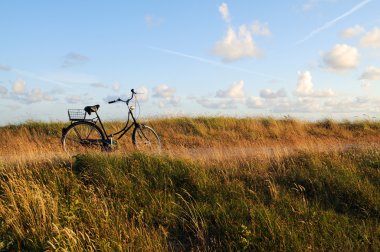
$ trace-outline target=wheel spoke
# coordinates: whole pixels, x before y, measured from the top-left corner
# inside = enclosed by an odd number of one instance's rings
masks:
[[[161,146],[161,144],[158,136],[154,131],[153,129],[147,126],[143,125],[140,126],[140,127],[136,129],[134,136],[134,142],[137,148],[142,151],[156,152],[160,152]]]
[[[88,139],[88,138],[93,130],[94,130],[94,127],[91,127],[90,131],[87,136],[86,139]]]
[[[72,126],[70,126],[63,137],[63,146],[65,151],[70,154],[75,154],[83,152],[96,151],[101,150],[102,146],[102,132],[94,124],[88,123],[82,122],[84,123],[78,123]]]
[[[145,136],[144,132],[140,129],[138,132],[140,136],[142,135],[145,139],[144,143],[148,143],[146,142],[150,143],[149,139]]]
[[[75,126],[73,129],[75,132],[77,136],[81,141],[82,139],[79,133],[77,128]]]

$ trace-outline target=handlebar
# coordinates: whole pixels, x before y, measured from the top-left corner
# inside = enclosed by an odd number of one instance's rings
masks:
[[[119,98],[115,100],[107,102],[110,104],[117,102],[124,102],[128,105],[129,103],[133,98],[135,94],[138,94],[133,90],[135,89],[131,89],[131,93],[132,93],[131,97],[125,101],[120,98]]]
[[[107,102],[110,104],[117,102],[119,100],[116,100],[112,101]]]

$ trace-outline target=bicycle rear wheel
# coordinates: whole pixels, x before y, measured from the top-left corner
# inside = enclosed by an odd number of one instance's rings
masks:
[[[133,132],[132,139],[133,143],[137,148],[139,150],[144,152],[148,152],[159,153],[161,150],[161,142],[156,132],[150,127],[143,124],[139,124],[141,125],[136,126]]]
[[[74,155],[80,153],[84,153],[97,151],[101,151],[103,147],[104,141],[104,135],[100,128],[93,123],[89,122],[76,122],[68,127],[63,133],[61,141],[63,146],[64,151],[71,155]]]

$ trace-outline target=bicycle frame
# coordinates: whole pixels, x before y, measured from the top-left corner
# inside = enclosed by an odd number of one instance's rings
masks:
[[[153,148],[161,149],[161,142],[156,132],[151,127],[138,123],[133,111],[134,107],[129,105],[130,101],[136,98],[136,103],[138,103],[136,96],[137,93],[132,88],[131,92],[132,94],[130,98],[126,100],[119,98],[113,101],[109,101],[108,103],[122,102],[126,104],[128,108],[128,117],[124,126],[116,132],[108,134],[104,125],[98,113],[99,105],[87,106],[82,110],[77,109],[72,111],[68,110],[69,118],[72,124],[62,129],[62,135],[61,140],[63,147],[66,152],[79,151],[81,147],[96,147],[101,146],[101,150],[110,151],[119,145],[116,140],[121,139],[130,129],[134,127],[132,135],[132,143],[140,149],[143,148],[150,150]],[[94,113],[93,118],[86,118],[86,114],[90,115]],[[95,136],[90,134],[95,131]],[[113,141],[113,137],[117,137],[115,141]],[[80,135],[84,133],[84,138]],[[90,129],[89,133],[86,129]],[[66,142],[68,138],[68,145]]]
[[[136,118],[134,116],[132,111],[130,107],[128,105],[128,118],[126,123],[124,127],[120,130],[114,133],[112,133],[108,135],[102,122],[96,110],[95,112],[97,120],[94,123],[96,124],[98,120],[106,138],[106,140],[110,140],[112,138],[117,135],[119,135],[116,140],[118,140],[126,134],[133,126],[138,127],[139,125],[137,122]],[[131,124],[128,126],[130,120],[130,116],[132,119],[132,124]]]
[[[105,139],[101,140],[100,141],[104,144],[113,144],[112,141],[114,136],[117,136],[117,140],[121,139],[133,126],[136,130],[140,125],[137,121],[133,113],[133,109],[129,106],[129,102],[134,98],[136,99],[135,94],[136,96],[137,92],[136,94],[133,88],[131,91],[132,94],[130,98],[126,100],[121,100],[123,99],[119,98],[116,100],[107,102],[109,103],[109,104],[117,102],[122,102],[126,104],[128,108],[128,116],[127,121],[124,127],[120,130],[114,133],[108,134],[100,117],[98,113],[97,114],[97,109],[93,110],[90,110],[91,112],[86,111],[85,113],[91,114],[90,113],[92,112],[97,116],[91,119],[76,119],[75,121],[79,122],[80,121],[86,121],[95,125],[101,130]],[[63,134],[64,134],[67,129],[68,128],[63,128],[62,130]],[[99,120],[100,127],[96,125]],[[130,125],[130,121],[132,117],[132,122]],[[98,142],[99,140],[94,140],[94,142]],[[71,120],[72,124],[74,120]],[[70,118],[70,114],[69,112],[69,116]]]

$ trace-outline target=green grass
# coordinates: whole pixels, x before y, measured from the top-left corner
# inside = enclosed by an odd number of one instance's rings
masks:
[[[0,249],[36,251],[47,249],[60,251],[95,250],[105,251],[120,250],[224,250],[291,251],[320,250],[350,251],[354,250],[375,251],[380,249],[380,150],[350,150],[343,153],[300,153],[279,159],[275,158],[266,161],[252,160],[223,164],[204,164],[163,156],[152,156],[136,153],[125,156],[115,155],[79,155],[72,161],[58,159],[21,165],[3,164],[0,169]],[[191,126],[183,126],[187,130],[197,133]],[[218,123],[210,120],[211,127]],[[264,122],[269,127],[273,122]]]

